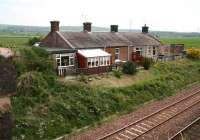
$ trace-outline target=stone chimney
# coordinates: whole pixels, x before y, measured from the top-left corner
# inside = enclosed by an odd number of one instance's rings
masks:
[[[59,21],[50,21],[51,27],[51,32],[54,32],[59,31]]]
[[[146,23],[142,28],[142,33],[148,33],[149,32],[149,28],[150,27],[146,26]]]
[[[110,27],[110,31],[113,32],[118,32],[118,25],[111,25]]]
[[[91,32],[92,24],[91,22],[84,22],[83,25],[83,31],[87,32]]]

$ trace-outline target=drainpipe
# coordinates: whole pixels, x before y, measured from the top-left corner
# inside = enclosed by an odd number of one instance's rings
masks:
[[[128,46],[128,62],[130,59],[130,57],[129,54],[130,56],[129,51],[130,46]]]

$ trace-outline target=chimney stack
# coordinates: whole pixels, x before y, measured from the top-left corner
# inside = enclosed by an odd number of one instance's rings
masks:
[[[91,32],[92,24],[91,22],[84,22],[83,25],[83,31],[90,32]]]
[[[142,33],[148,33],[149,32],[149,28],[150,27],[146,26],[146,23],[142,28]]]
[[[118,32],[118,25],[111,25],[110,27],[110,31],[113,32]]]
[[[51,27],[51,32],[54,32],[59,31],[59,21],[50,21]]]

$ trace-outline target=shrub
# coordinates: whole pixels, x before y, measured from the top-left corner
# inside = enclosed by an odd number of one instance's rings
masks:
[[[38,48],[22,48],[24,49],[20,49],[20,56],[21,54],[20,60],[15,60],[15,64],[19,74],[20,73],[31,71],[36,71],[48,73],[53,73],[53,63],[51,59],[49,57],[48,53],[44,49]]]
[[[145,70],[148,70],[149,69],[153,62],[154,61],[150,58],[146,58],[148,57],[144,58],[143,63],[142,64]]]
[[[187,50],[187,57],[193,59],[200,59],[200,49],[195,48],[191,48]]]
[[[122,74],[120,70],[113,70],[113,74],[115,77],[120,79]]]
[[[29,38],[28,44],[31,46],[35,44],[36,43],[41,41],[41,37],[31,37],[33,38]]]
[[[123,66],[123,70],[122,68],[123,73],[127,74],[131,74],[131,75],[136,73],[137,72],[136,67],[137,67],[136,63],[131,61],[127,61]]]

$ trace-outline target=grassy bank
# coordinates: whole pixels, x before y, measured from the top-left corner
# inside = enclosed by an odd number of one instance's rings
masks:
[[[127,113],[133,111],[138,106],[152,100],[158,100],[174,94],[176,90],[180,89],[186,85],[200,80],[200,61],[194,60],[182,60],[164,63],[156,63],[149,71],[153,77],[133,85],[118,88],[110,87],[97,87],[73,84],[66,84],[58,82],[58,80],[53,71],[51,63],[48,59],[48,55],[44,51],[36,49],[30,49],[27,51],[26,49],[21,51],[24,57],[19,61],[15,61],[18,71],[19,76],[18,81],[18,96],[12,98],[12,111],[15,115],[16,127],[14,131],[14,140],[24,139],[33,140],[49,140],[60,136],[64,134],[68,134],[79,128],[97,123],[105,118],[118,113],[121,114]]]

